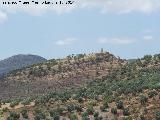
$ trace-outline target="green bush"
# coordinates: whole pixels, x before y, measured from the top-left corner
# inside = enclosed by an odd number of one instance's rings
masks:
[[[50,110],[49,112],[51,117],[53,117],[57,114],[60,114],[55,110]]]
[[[22,113],[23,118],[28,119],[28,111],[26,109],[22,109],[24,110],[21,110],[21,115]]]
[[[60,118],[60,113],[56,110],[50,110],[49,112],[51,117],[55,120],[59,120]]]
[[[45,113],[38,109],[39,110],[35,110],[34,116],[35,114],[34,120],[41,120],[46,118]]]
[[[87,112],[83,112],[82,114],[82,118],[83,117],[87,116],[88,118],[88,113]]]
[[[39,96],[36,100],[35,98],[35,103],[36,105],[40,105],[43,104],[43,105],[47,103],[48,101],[49,103],[49,97],[46,95],[42,96]]]
[[[8,108],[6,107],[1,109],[0,110],[0,119],[2,117],[4,113],[8,111]]]
[[[13,101],[10,103],[10,107],[14,107],[18,105],[19,103],[19,101],[15,101],[17,100]]]
[[[0,119],[2,117],[4,112],[2,111],[4,110],[0,110]]]
[[[156,115],[156,120],[160,120],[160,112],[157,112]]]
[[[4,112],[6,112],[10,110],[6,107],[1,110]]]
[[[64,110],[65,112],[65,108],[59,107],[56,109],[56,112],[60,114],[60,116],[63,112]]]
[[[15,112],[10,112],[10,116],[6,119],[9,120],[19,120],[20,116],[20,114]]]
[[[99,116],[99,112],[95,112],[94,115],[94,117],[98,117]]]
[[[67,105],[67,108],[68,112],[71,112],[75,110],[75,105],[74,104],[71,104]]]
[[[78,97],[78,102],[81,103],[85,102],[84,101],[82,97],[80,97],[79,99]]]
[[[105,108],[109,108],[108,102],[105,101],[103,104],[103,105]]]
[[[119,109],[123,109],[124,108],[123,103],[122,101],[118,101],[116,104],[117,108]]]
[[[145,120],[145,118],[143,114],[141,114],[140,117],[141,120]]]
[[[129,117],[126,117],[122,120],[133,120],[133,119],[130,115]]]
[[[91,102],[90,100],[88,104],[91,106],[96,106],[97,105],[97,101],[95,100],[91,100]]]
[[[32,101],[32,99],[30,98],[26,98],[28,99],[24,99],[21,103],[24,105],[29,105]]]
[[[60,120],[60,114],[59,116],[58,114],[54,116],[53,119],[56,120]]]
[[[130,114],[129,109],[128,108],[124,108],[123,113],[124,116],[129,116]]]
[[[82,120],[88,120],[90,119],[86,116],[82,117]]]
[[[146,96],[142,95],[141,94],[140,99],[141,105],[145,105],[148,100],[148,98]]]
[[[70,115],[70,120],[78,120],[78,118],[76,114],[74,113]]]
[[[108,102],[106,100],[103,104],[103,106],[100,106],[100,110],[103,112],[106,112],[109,107]]]
[[[117,108],[112,108],[111,111],[112,114],[117,114]]]
[[[83,110],[82,106],[78,105],[76,105],[75,108],[77,112],[83,112]]]
[[[94,110],[93,106],[89,106],[86,111],[88,114],[94,114]]]
[[[88,115],[88,114],[89,113],[85,112],[83,113],[82,114],[82,120],[89,120]]]
[[[154,98],[153,97],[159,94],[155,91],[150,91],[148,94],[149,99],[150,98]]]
[[[104,98],[106,102],[110,103],[114,101],[114,97],[112,96],[105,96],[105,98]]]

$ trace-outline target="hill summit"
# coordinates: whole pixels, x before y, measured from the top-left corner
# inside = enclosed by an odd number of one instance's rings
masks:
[[[108,75],[111,71],[120,67],[127,62],[124,62],[126,61],[119,58],[117,58],[108,52],[103,52],[103,51],[99,53],[93,53],[86,55],[87,54],[70,55],[65,58],[61,59],[54,59],[50,60],[24,68],[24,69],[14,71],[7,75],[7,76],[4,81],[0,84],[0,88],[6,91],[7,94],[0,94],[0,97],[8,97],[23,96],[27,96],[40,94],[55,90],[59,90],[76,87],[77,88],[94,79],[101,78],[104,76]],[[8,94],[11,90],[12,94]]]

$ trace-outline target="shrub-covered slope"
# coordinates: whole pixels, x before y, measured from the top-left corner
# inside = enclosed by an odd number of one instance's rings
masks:
[[[54,91],[49,93],[42,96],[33,97],[25,99],[18,99],[10,101],[2,101],[2,118],[10,120],[11,119],[17,120],[20,119],[22,120],[26,118],[36,120],[45,120],[43,119],[52,120],[88,120],[160,120],[160,55],[156,55],[152,56],[148,55],[141,59],[138,59],[134,62],[128,63],[124,65],[119,68],[113,70],[107,75],[101,78],[97,78],[81,88],[63,91]]]
[[[117,58],[113,55],[107,52],[102,52],[100,53],[94,53],[87,55],[83,54],[67,56],[66,58],[62,59],[56,59],[58,60],[53,59],[42,63],[33,65],[29,67],[11,72],[2,82],[1,80],[0,89],[1,90],[5,90],[5,92],[1,93],[0,92],[0,97],[2,98],[6,97],[6,98],[10,97],[23,96],[27,96],[41,94],[54,90],[59,90],[70,89],[74,87],[76,88],[83,85],[87,82],[88,82],[97,78],[102,78],[102,77],[107,75],[113,70],[119,68],[124,64],[126,63],[125,60],[124,60]]]

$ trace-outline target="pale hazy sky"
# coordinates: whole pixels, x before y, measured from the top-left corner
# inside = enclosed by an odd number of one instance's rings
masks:
[[[101,48],[123,58],[134,58],[141,57],[146,54],[151,54],[160,53],[160,13],[160,0],[80,0],[76,0],[73,5],[53,6],[45,7],[41,5],[37,6],[31,5],[27,7],[20,5],[10,6],[6,6],[2,5],[2,0],[0,0],[0,60],[10,56],[17,54],[34,54],[42,56],[48,59],[66,56],[73,53],[75,54],[79,53],[100,51],[100,47]]]

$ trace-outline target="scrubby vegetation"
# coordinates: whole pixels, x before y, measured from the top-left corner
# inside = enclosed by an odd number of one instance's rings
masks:
[[[8,107],[10,112],[3,113],[4,118],[7,118],[8,120],[16,118],[16,120],[26,118],[27,119],[33,118],[36,120],[53,120],[69,120],[110,120],[114,119],[123,120],[134,120],[132,119],[141,120],[160,120],[160,84],[160,54],[152,56],[148,55],[141,59],[138,59],[131,62],[125,64],[120,67],[114,69],[108,74],[104,76],[100,77],[96,77],[85,85],[80,87],[65,90],[57,91],[51,91],[48,93],[31,98],[26,99],[16,102],[14,100],[9,103],[2,102],[1,108],[2,108],[8,104],[12,107]],[[68,61],[72,58],[68,57]],[[97,59],[98,62],[102,59]],[[54,64],[57,64],[54,59]],[[45,64],[51,64],[50,62]],[[84,56],[79,57],[83,58]]]

